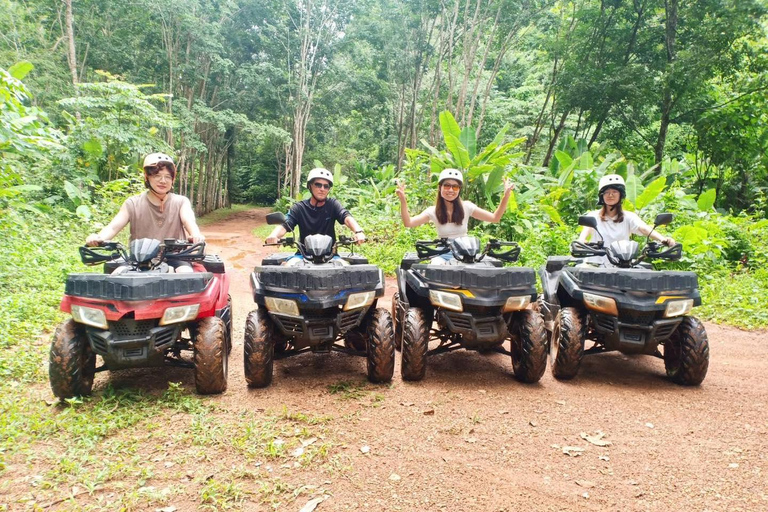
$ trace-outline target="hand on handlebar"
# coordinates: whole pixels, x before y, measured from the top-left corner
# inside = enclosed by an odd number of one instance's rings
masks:
[[[355,233],[355,240],[358,245],[362,244],[363,243],[367,240],[365,235],[364,232],[360,231],[360,232]]]
[[[99,246],[105,241],[97,234],[91,234],[86,238],[85,245],[91,247]]]
[[[676,244],[675,240],[671,237],[666,237],[661,243],[667,246],[668,247],[672,247]]]
[[[191,236],[186,238],[188,241],[195,244],[204,242],[205,240],[205,236],[201,234],[200,235],[195,237]]]
[[[277,244],[279,240],[279,238],[275,237],[267,237],[264,241],[265,244]]]

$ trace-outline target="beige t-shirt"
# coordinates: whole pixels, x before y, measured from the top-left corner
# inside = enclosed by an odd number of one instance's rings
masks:
[[[187,239],[180,216],[180,211],[185,204],[189,204],[188,198],[172,193],[167,195],[162,213],[159,207],[151,203],[147,197],[148,191],[139,195],[128,198],[125,203],[129,216],[131,241],[143,238],[150,238],[162,241],[167,238],[182,240]]]
[[[431,206],[424,210],[437,229],[438,237],[451,239],[467,235],[468,229],[468,221],[477,208],[475,204],[469,201],[462,201],[462,205],[464,210],[464,216],[461,226],[451,222],[444,224],[440,224],[437,219],[435,210],[435,206]]]

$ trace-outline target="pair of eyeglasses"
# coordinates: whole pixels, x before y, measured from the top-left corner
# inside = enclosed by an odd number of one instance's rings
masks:
[[[454,190],[460,190],[461,188],[461,186],[457,184],[444,184],[441,186],[445,189]]]
[[[327,190],[331,188],[331,185],[328,183],[323,183],[313,182],[313,186],[320,189],[325,189]]]

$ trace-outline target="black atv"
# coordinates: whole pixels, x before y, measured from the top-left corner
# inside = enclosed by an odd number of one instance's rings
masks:
[[[406,253],[397,272],[398,291],[393,298],[392,308],[395,326],[395,343],[402,352],[402,379],[415,381],[425,377],[427,356],[460,349],[500,352],[511,356],[515,377],[521,381],[531,383],[539,381],[546,368],[546,336],[542,316],[529,306],[536,301],[535,270],[528,268],[503,267],[503,262],[516,262],[521,251],[517,243],[490,240],[482,251],[477,237],[460,237],[452,240],[444,239],[416,242],[416,253]],[[441,257],[452,253],[454,259],[440,265],[422,263],[432,258]],[[508,338],[511,343],[510,351],[505,350],[502,345]],[[430,340],[439,341],[438,346],[429,350]]]
[[[639,243],[632,241],[618,241],[605,248],[602,241],[586,243],[574,241],[571,247],[572,257],[550,257],[540,272],[544,292],[539,304],[547,330],[551,333],[550,354],[553,375],[559,379],[571,379],[577,375],[583,355],[612,351],[619,351],[626,354],[646,354],[664,358],[667,376],[674,382],[684,385],[699,385],[706,376],[709,360],[709,346],[705,328],[697,318],[688,315],[693,307],[701,304],[696,274],[692,272],[654,270],[649,260],[680,260],[682,248],[680,244],[667,248],[649,238],[640,252]],[[658,214],[652,229],[672,222],[672,214]],[[582,215],[578,224],[596,229],[596,218]],[[607,267],[588,266],[585,261],[596,259],[607,259]],[[593,341],[593,346],[585,350],[586,339]],[[659,350],[660,345],[664,347],[663,357]]]
[[[246,381],[250,387],[267,387],[272,381],[273,361],[307,352],[324,353],[335,351],[367,357],[368,380],[375,383],[391,381],[394,370],[394,347],[392,318],[386,309],[376,307],[377,300],[384,295],[384,274],[378,267],[368,264],[367,259],[353,253],[354,240],[342,235],[336,243],[328,235],[309,235],[302,244],[292,237],[282,238],[276,245],[296,247],[302,258],[293,253],[276,253],[262,260],[261,266],[256,267],[251,275],[251,286],[258,308],[250,312],[246,321],[244,348],[244,365]],[[267,215],[268,224],[283,224],[285,219],[281,212]],[[348,248],[350,253],[338,254],[338,246]]]
[[[226,390],[228,354],[231,350],[231,302],[228,295],[229,282],[223,263],[216,255],[204,255],[205,244],[173,240],[138,239],[131,242],[129,252],[117,242],[105,242],[99,247],[80,247],[82,262],[88,265],[104,264],[105,273],[75,273],[68,276],[60,309],[72,315],[55,330],[50,350],[49,373],[51,387],[55,395],[63,399],[90,394],[95,373],[100,371],[147,367],[177,366],[194,369],[197,392],[201,394],[221,393]],[[172,273],[168,262],[184,261],[192,263],[193,273]],[[96,368],[96,356],[100,356],[104,364]],[[181,357],[191,351],[191,357]]]

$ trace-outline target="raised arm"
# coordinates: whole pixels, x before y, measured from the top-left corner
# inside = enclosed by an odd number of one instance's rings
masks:
[[[414,217],[411,217],[408,209],[405,191],[405,183],[401,181],[397,185],[396,193],[400,201],[400,209],[401,217],[404,226],[410,228],[417,227],[426,223],[430,220],[426,213],[422,213]]]
[[[496,210],[492,213],[482,208],[478,208],[473,212],[472,217],[485,222],[489,222],[498,223],[506,210],[511,193],[515,186],[508,178],[504,178],[504,193],[500,203]]]

